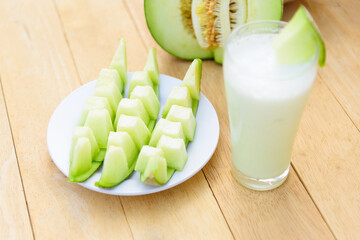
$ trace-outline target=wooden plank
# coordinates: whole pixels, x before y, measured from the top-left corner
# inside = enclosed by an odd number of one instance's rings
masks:
[[[0,77],[0,157],[0,170],[1,174],[0,181],[0,239],[33,239],[33,235],[25,198],[15,152],[14,148],[4,100],[2,92],[1,79]]]
[[[61,100],[79,85],[79,80],[55,9],[52,1],[14,1],[2,0],[0,4],[0,32],[6,33],[0,40],[0,60],[1,76],[17,153],[35,236],[39,239],[106,239],[117,238],[128,239],[132,238],[121,204],[118,198],[95,193],[85,189],[76,184],[68,183],[66,178],[56,167],[51,160],[47,150],[46,139],[46,130],[49,119],[52,113]]]
[[[213,157],[210,162],[204,169],[205,174],[207,179],[227,221],[235,237],[239,239],[243,238],[264,239],[272,238],[277,239],[296,239],[319,238],[331,239],[333,237],[331,233],[296,174],[292,169],[289,178],[281,188],[268,192],[256,192],[245,188],[236,183],[230,173],[230,163],[231,155],[229,126],[222,72],[222,67],[211,61],[204,61],[202,87],[202,91],[212,102],[219,116],[221,133],[218,147]],[[167,74],[182,78],[190,62],[180,60],[173,57],[159,49],[160,64],[166,68],[163,71]],[[126,1],[127,4],[148,47],[155,44],[146,26],[142,6],[142,1]]]
[[[168,191],[147,196],[127,197],[121,198],[130,227],[136,239],[232,239],[231,233],[202,173],[199,173],[189,181]],[[108,65],[117,46],[117,40],[120,36],[124,36],[127,42],[128,58],[128,65],[130,71],[143,69],[147,56],[147,51],[126,7],[122,1],[109,1],[106,5],[96,0],[89,1],[85,0],[79,1],[57,1],[58,8],[73,55],[79,70],[82,83],[95,78],[100,68]],[[162,60],[159,65],[161,74],[167,64]],[[79,47],[86,41],[87,47]]]

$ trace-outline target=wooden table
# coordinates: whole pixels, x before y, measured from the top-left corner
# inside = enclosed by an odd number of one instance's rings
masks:
[[[49,119],[56,106],[72,91],[81,85],[96,78],[101,68],[108,66],[121,36],[127,41],[129,71],[143,69],[149,47],[157,46],[160,69],[161,73],[183,78],[190,62],[176,59],[159,48],[152,38],[146,26],[142,0],[113,1],[85,0],[0,0],[0,7],[0,165],[0,239],[274,239],[360,239],[360,161],[360,0],[309,0],[304,2],[313,15],[323,34],[327,47],[327,66],[320,70],[304,114],[296,141],[289,178],[279,189],[266,192],[258,192],[247,189],[237,184],[230,174],[231,155],[228,118],[221,66],[205,60],[203,68],[202,92],[211,100],[219,116],[221,130],[218,147],[210,162],[197,174],[189,180],[174,188],[160,193],[137,197],[118,197],[92,192],[76,184],[68,183],[66,178],[55,166],[49,156],[46,143],[46,130]],[[285,7],[285,20],[289,18],[300,3],[294,2]]]

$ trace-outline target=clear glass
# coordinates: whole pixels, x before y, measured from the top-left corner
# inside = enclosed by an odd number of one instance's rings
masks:
[[[232,173],[236,180],[243,185],[254,190],[269,190],[280,186],[287,178],[290,166],[291,154],[298,126],[312,85],[316,76],[318,55],[314,56],[309,62],[298,64],[282,65],[276,61],[276,54],[272,42],[285,26],[286,22],[274,21],[259,21],[243,25],[232,32],[226,42],[223,68],[230,121],[232,150]]]

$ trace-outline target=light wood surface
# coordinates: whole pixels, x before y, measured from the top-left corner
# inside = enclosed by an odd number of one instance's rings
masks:
[[[125,37],[127,44],[129,72],[142,69],[150,47],[157,46],[160,72],[182,79],[190,62],[177,59],[163,51],[152,38],[147,28],[143,12],[143,0],[113,0],[109,1],[87,0],[59,0],[49,1],[1,0],[0,5],[0,56],[0,95],[0,239],[274,239],[357,239],[360,233],[360,112],[360,33],[358,13],[360,9],[360,2],[355,0],[334,0],[325,2],[318,0],[302,1],[309,9],[321,30],[326,42],[328,58],[326,68],[320,69],[301,123],[293,154],[292,166],[288,180],[278,189],[267,192],[255,192],[238,185],[230,174],[231,154],[229,125],[221,66],[211,61],[204,61],[203,70],[202,91],[210,100],[218,113],[220,124],[220,140],[215,154],[203,170],[184,183],[170,190],[146,196],[130,197],[109,196],[89,191],[76,184],[69,183],[51,160],[46,147],[46,129],[50,116],[58,104],[72,91],[81,85],[96,78],[101,68],[108,66],[116,48],[119,37]],[[299,4],[298,0],[285,6],[284,19],[289,19]]]

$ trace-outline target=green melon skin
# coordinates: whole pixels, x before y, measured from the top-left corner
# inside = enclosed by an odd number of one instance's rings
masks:
[[[129,95],[131,95],[131,93],[136,86],[149,86],[153,88],[153,83],[147,71],[137,71],[139,72],[135,72],[131,78],[129,84]]]
[[[170,136],[171,137],[176,138],[180,138],[186,140],[182,126],[180,122],[172,122],[168,120],[164,119],[160,119],[156,125],[151,137],[149,144],[149,145],[154,147],[157,146],[158,142],[162,135]]]
[[[138,99],[142,101],[146,110],[149,115],[150,119],[157,119],[160,109],[160,103],[155,93],[153,88],[148,86],[136,86],[132,92],[131,91],[130,99]]]
[[[177,86],[173,87],[167,99],[163,109],[162,116],[165,119],[172,105],[177,105],[185,107],[191,107],[192,105],[192,101],[190,93],[187,87],[182,87]]]
[[[89,111],[87,118],[85,122],[85,126],[90,128],[91,129],[100,148],[106,148],[107,146],[108,136],[110,132],[110,131],[114,131],[111,119],[109,114],[107,110],[103,109],[101,110],[93,110]]]
[[[114,126],[117,126],[118,120],[120,116],[121,115],[136,116],[141,118],[144,123],[144,124],[148,126],[150,119],[148,114],[141,100],[137,99],[133,99],[123,98],[120,102],[117,110],[116,117],[114,122]]]
[[[247,21],[245,22],[249,22],[259,20],[280,20],[282,16],[283,8],[283,4],[282,0],[248,0],[247,3],[248,10],[247,17]]]
[[[183,86],[187,87],[191,95],[191,98],[194,99],[199,100],[200,98],[200,84],[202,72],[202,61],[199,59],[195,59],[190,66],[186,73],[182,83],[181,86]]]
[[[105,157],[101,176],[99,181],[95,183],[96,186],[104,188],[111,188],[116,186],[126,179],[130,175],[134,169],[135,163],[128,167],[128,161],[126,155],[121,147],[110,146],[107,150],[106,156]]]
[[[193,114],[192,108],[186,108],[181,106],[175,105],[173,105],[170,109],[170,110],[166,118],[168,120],[174,122],[180,122],[184,131],[184,133],[186,137],[189,141],[193,141],[195,133],[196,127],[196,122],[195,118]]]
[[[213,54],[211,50],[202,49],[196,40],[195,35],[190,29],[185,27],[180,8],[182,0],[145,0],[144,3],[145,16],[148,27],[154,39],[164,50],[173,55],[180,58],[190,60],[195,58],[208,59],[212,58]]]
[[[188,156],[186,150],[184,139],[178,138],[174,138],[164,135],[160,138],[160,139],[156,147],[162,150],[164,154],[164,158],[166,159],[167,165],[169,167],[179,171],[182,171],[185,165],[188,158]]]
[[[70,163],[69,176],[68,178],[69,182],[83,182],[89,178],[99,167],[101,164],[101,162],[92,162],[92,155],[91,144],[87,136],[78,138],[73,150],[70,158],[72,159]]]
[[[150,137],[151,134],[149,130],[142,120],[138,117],[133,116],[121,115],[120,115],[117,127],[117,131],[124,131],[128,133],[129,134],[139,150],[143,147],[141,146],[148,144]]]
[[[85,106],[82,112],[79,122],[78,126],[83,126],[85,123],[87,117],[90,110],[99,109],[97,110],[105,109],[109,112],[111,120],[115,119],[114,118],[114,113],[109,103],[107,98],[104,97],[90,96],[87,100],[85,104]]]
[[[94,96],[103,97],[107,98],[110,105],[114,113],[116,112],[118,104],[122,98],[122,96],[117,87],[115,84],[107,84],[109,85],[104,85],[96,87],[95,89]]]
[[[110,69],[114,69],[118,71],[119,76],[120,76],[123,83],[123,86],[125,86],[127,82],[127,69],[126,50],[126,44],[124,38],[121,38],[119,44],[119,45],[114,56],[110,65]]]
[[[113,146],[122,148],[126,156],[128,166],[131,166],[132,164],[136,159],[139,151],[138,150],[134,142],[128,133],[123,131],[118,131],[120,132],[110,132],[108,140],[108,147]]]
[[[277,54],[277,58],[280,63],[287,64],[295,64],[304,63],[310,61],[315,55],[317,50],[319,55],[318,62],[319,66],[323,67],[325,64],[326,55],[325,46],[319,31],[311,16],[304,6],[300,6],[300,7],[297,11],[293,17],[274,41],[274,46]]]
[[[118,73],[115,69],[108,69],[105,68],[101,69],[99,76],[97,80],[96,87],[100,86],[101,85],[105,85],[109,83],[110,82],[114,82],[118,88],[119,92],[121,92],[122,93],[124,89],[123,90],[124,86],[123,83]]]

